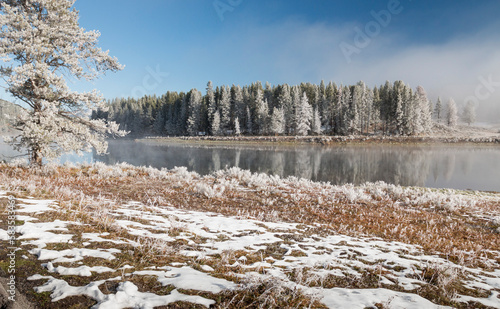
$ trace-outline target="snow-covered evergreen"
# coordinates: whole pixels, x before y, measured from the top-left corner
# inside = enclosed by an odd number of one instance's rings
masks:
[[[190,113],[189,117],[187,121],[187,130],[188,134],[192,136],[196,136],[201,129],[200,125],[201,123],[201,94],[198,90],[194,89],[190,92],[190,97],[189,101],[188,106]]]
[[[237,137],[238,136],[242,133],[241,132],[240,126],[239,119],[237,116],[234,121],[234,133]]]
[[[311,131],[316,134],[322,134],[321,121],[317,107],[316,109],[313,109],[313,113],[312,122]]]
[[[438,97],[435,107],[434,111],[435,117],[439,122],[442,116],[442,102],[440,97]]]
[[[206,92],[207,108],[207,113],[208,123],[209,127],[213,127],[213,121],[215,113],[217,108],[214,91],[213,89],[213,85],[211,81],[210,80],[207,84]],[[212,133],[213,135],[213,131],[211,131]]]
[[[271,118],[271,123],[270,127],[271,133],[276,134],[282,134],[285,130],[285,119],[283,109],[281,108],[274,107],[273,112]]]
[[[113,122],[108,122],[103,118],[91,118],[93,112],[106,112],[108,107],[103,98],[96,90],[89,92],[75,92],[70,89],[67,82],[68,77],[88,81],[96,79],[107,71],[117,71],[123,68],[116,59],[97,46],[100,33],[96,31],[86,31],[78,26],[79,12],[73,8],[74,0],[46,0],[42,1],[2,1],[0,5],[0,57],[5,63],[1,70],[6,91],[25,104],[12,125],[21,132],[11,140],[11,144],[18,150],[28,149],[31,163],[41,165],[43,158],[54,159],[64,152],[74,152],[89,151],[93,148],[99,153],[105,153],[107,148],[106,138],[108,134],[122,136],[127,133],[119,130],[119,126]],[[147,125],[152,125],[150,116]]]
[[[230,88],[227,86],[222,86],[221,89],[221,97],[218,106],[220,113],[221,126],[221,130],[225,133],[229,128],[230,130],[229,126],[231,118],[230,112],[231,104],[230,106],[231,99]]]
[[[253,133],[253,125],[252,116],[250,110],[250,109],[247,105],[246,112],[246,122],[247,126],[246,127],[248,135]]]
[[[97,119],[101,118],[119,123],[121,129],[129,130],[138,135],[151,133],[173,135],[199,134],[196,132],[207,132],[212,133],[214,111],[219,109],[220,125],[220,134],[235,134],[235,119],[238,118],[241,134],[276,134],[276,120],[272,120],[275,107],[283,113],[284,132],[278,134],[293,135],[315,134],[338,135],[360,134],[413,135],[427,134],[432,129],[432,111],[439,112],[439,116],[446,113],[440,111],[441,100],[439,98],[434,109],[422,86],[414,90],[402,81],[388,82],[379,87],[370,88],[362,81],[354,85],[344,85],[338,86],[334,83],[316,85],[308,83],[293,86],[285,85],[271,86],[268,82],[264,88],[260,81],[247,86],[217,86],[214,91],[212,83],[207,84],[207,94],[203,97],[194,89],[187,93],[169,92],[165,95],[157,98],[148,96],[139,99],[129,98],[109,101],[110,113],[100,112],[93,115]],[[304,113],[303,104],[304,93],[308,102],[309,112],[306,118],[300,116]],[[161,122],[165,124],[163,131],[159,130]],[[302,128],[299,134],[298,127]]]
[[[212,123],[211,130],[212,134],[216,136],[221,135],[221,127],[220,114],[218,110],[217,109],[214,113]]]
[[[297,135],[301,135],[304,136],[308,134],[311,129],[312,113],[312,108],[308,101],[308,98],[305,92],[304,92],[300,100],[299,106],[297,108],[297,114],[296,112],[297,118],[296,123],[298,124],[296,129]]]
[[[448,126],[453,127],[455,127],[458,123],[458,112],[457,107],[455,101],[451,98],[448,100],[446,112],[446,118]]]
[[[255,99],[256,111],[255,124],[257,125],[259,134],[266,134],[268,130],[269,108],[267,99],[263,99],[263,93],[259,88]]]
[[[476,115],[475,106],[473,102],[469,101],[470,102],[467,102],[463,109],[462,116],[463,121],[469,125],[470,125],[476,121]]]
[[[421,131],[415,133],[427,133],[431,131],[432,125],[432,111],[430,103],[427,96],[426,92],[422,86],[418,86],[416,92],[416,98],[419,109],[418,111],[420,115],[420,127]]]

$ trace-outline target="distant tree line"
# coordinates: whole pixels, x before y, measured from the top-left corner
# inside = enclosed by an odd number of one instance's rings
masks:
[[[139,99],[131,98],[116,98],[108,102],[109,110],[95,112],[93,117],[114,121],[120,125],[120,129],[130,131],[132,135],[160,135],[164,136],[201,135],[315,135],[321,134],[340,135],[367,134],[402,135],[415,135],[431,132],[433,111],[437,119],[448,117],[450,126],[456,124],[455,116],[449,115],[449,105],[443,114],[440,98],[434,108],[428,99],[425,90],[420,86],[414,90],[402,81],[387,82],[379,87],[370,88],[362,81],[350,86],[337,85],[332,82],[326,84],[322,81],[319,85],[308,83],[292,86],[286,84],[274,86],[257,82],[247,86],[215,86],[209,81],[204,95],[195,88],[188,92],[168,92],[161,96],[145,96]]]

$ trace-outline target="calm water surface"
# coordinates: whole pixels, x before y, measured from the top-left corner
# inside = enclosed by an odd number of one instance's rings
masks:
[[[373,182],[381,180],[390,183],[408,186],[421,186],[443,188],[470,189],[488,191],[500,191],[500,145],[431,145],[401,146],[385,145],[313,146],[268,146],[264,147],[243,145],[227,146],[209,146],[174,143],[158,144],[129,141],[110,141],[108,150],[109,154],[105,156],[94,156],[94,160],[102,161],[109,164],[125,162],[135,165],[172,168],[176,166],[185,166],[190,170],[204,175],[223,168],[235,166],[252,171],[278,175],[284,177],[293,175],[319,181],[327,181],[333,184],[360,184],[368,181]]]

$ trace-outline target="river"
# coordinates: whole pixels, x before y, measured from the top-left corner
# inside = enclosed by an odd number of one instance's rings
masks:
[[[422,186],[427,187],[465,189],[488,191],[500,191],[500,149],[499,145],[451,144],[423,145],[360,145],[330,146],[308,145],[286,146],[234,145],[214,146],[165,142],[160,144],[138,142],[130,141],[111,141],[109,145],[109,154],[104,156],[94,156],[94,159],[110,164],[121,162],[126,162],[135,165],[144,165],[159,168],[172,168],[176,166],[185,166],[190,170],[204,175],[223,168],[235,166],[252,171],[278,175],[283,177],[292,176],[307,178],[316,181],[323,181],[337,184],[373,182],[380,181],[407,186]]]

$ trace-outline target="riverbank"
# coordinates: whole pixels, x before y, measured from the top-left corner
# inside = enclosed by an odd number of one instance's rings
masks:
[[[180,308],[210,306],[240,308],[250,305],[277,308],[287,305],[322,307],[390,306],[391,302],[406,308],[449,306],[461,308],[481,306],[498,307],[500,282],[500,194],[465,191],[402,187],[379,182],[356,186],[334,186],[291,177],[283,179],[233,168],[202,176],[182,168],[164,170],[126,165],[108,166],[98,163],[90,166],[74,167],[45,166],[41,169],[0,165],[2,221],[0,231],[4,244],[8,226],[5,217],[8,195],[17,196],[18,289],[41,308],[58,308],[78,303],[105,308],[111,304],[134,308],[139,302],[159,305],[174,304]],[[2,248],[0,267],[5,272],[7,256]]]
[[[500,144],[500,131],[493,129],[489,129],[477,127],[461,126],[454,129],[451,129],[443,125],[435,124],[431,134],[420,136],[389,136],[377,135],[327,136],[323,135],[313,136],[204,136],[162,137],[146,137],[137,140],[142,142],[162,144],[163,143],[178,143],[191,144],[193,143],[211,145],[258,145],[262,146],[279,145],[292,145],[315,144],[320,145],[365,144],[435,144],[439,143],[456,144],[464,143],[485,144]]]

